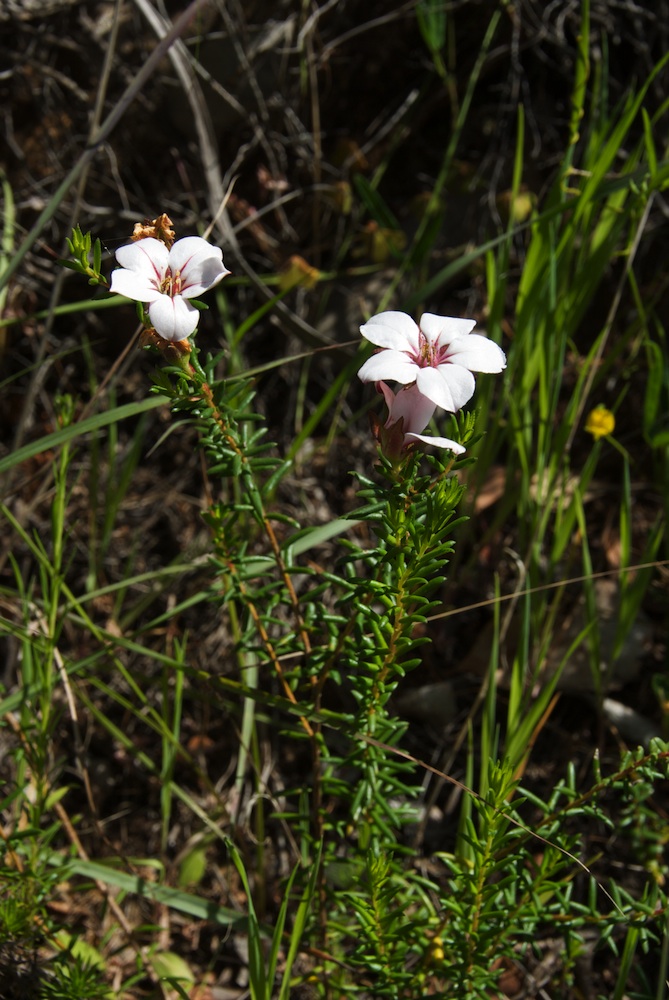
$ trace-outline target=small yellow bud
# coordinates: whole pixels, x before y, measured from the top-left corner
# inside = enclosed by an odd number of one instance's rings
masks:
[[[403,251],[406,246],[406,236],[403,231],[380,227],[373,219],[363,227],[360,239],[360,246],[355,249],[354,254],[357,258],[367,258],[378,264],[386,262],[390,256]]]
[[[279,276],[279,286],[282,292],[298,286],[310,289],[315,287],[321,276],[321,272],[317,269],[310,265],[300,255],[293,255],[282,269]]]
[[[496,199],[497,207],[504,222],[512,222],[518,224],[522,223],[528,219],[536,207],[537,200],[535,194],[523,188],[514,195],[511,191],[506,191],[499,194]]]
[[[350,215],[353,204],[353,197],[351,185],[346,181],[337,181],[329,190],[328,195],[328,199],[334,210],[343,215]]]
[[[599,440],[601,437],[610,435],[613,431],[615,427],[615,418],[612,412],[602,405],[599,405],[588,414],[585,425],[585,430],[592,435],[595,440]]]

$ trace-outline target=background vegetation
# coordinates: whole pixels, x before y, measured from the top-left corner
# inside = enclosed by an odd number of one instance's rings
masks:
[[[4,122],[0,283],[2,541],[0,551],[0,748],[0,997],[446,997],[661,998],[667,985],[667,583],[665,527],[669,495],[666,232],[668,6],[665,2],[411,1],[117,3],[34,1],[0,7]],[[470,317],[508,353],[504,376],[480,376],[470,415],[437,430],[469,440],[454,480],[444,457],[408,463],[406,494],[380,459],[367,422],[374,392],[358,383],[361,322],[385,308]],[[196,335],[203,380],[186,381],[151,347],[139,351],[135,310],[59,264],[74,226],[100,239],[105,275],[136,222],[168,212],[180,236],[197,233],[222,246],[232,275],[210,295]],[[590,414],[599,405],[615,415],[615,430],[593,434]]]

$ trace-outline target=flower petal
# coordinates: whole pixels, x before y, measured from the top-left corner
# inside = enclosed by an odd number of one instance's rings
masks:
[[[438,406],[450,412],[455,412],[463,406],[473,395],[475,384],[473,375],[466,369],[457,365],[444,364],[436,368],[428,368],[420,369],[416,377],[416,384],[419,391]]]
[[[110,291],[140,302],[151,302],[162,294],[156,287],[155,281],[136,271],[119,268],[111,273]]]
[[[213,287],[230,272],[223,264],[221,249],[196,236],[190,236],[177,241],[172,247],[169,253],[169,265],[173,273],[181,272],[181,294],[188,298],[198,296]]]
[[[412,385],[407,388],[401,389],[395,395],[387,388],[389,395],[384,392],[385,399],[389,412],[386,428],[403,418],[403,428],[405,435],[409,433],[419,433],[424,429],[432,418],[436,407],[434,403],[422,394],[421,394],[416,385]],[[386,383],[380,383],[383,387]]]
[[[181,296],[173,296],[162,295],[149,305],[149,317],[158,334],[164,339],[170,341],[179,341],[185,339],[195,331],[199,317],[199,311]]]
[[[500,373],[506,366],[506,356],[499,346],[487,338],[477,334],[472,335],[455,340],[451,344],[448,351],[448,359],[452,364],[465,367],[471,371],[487,373]]]
[[[169,264],[169,251],[164,243],[152,237],[148,237],[120,247],[115,254],[118,263],[122,266],[160,284],[164,278]]]
[[[476,320],[440,316],[430,313],[424,313],[421,317],[419,327],[431,344],[439,337],[441,345],[449,343],[454,339],[468,335],[476,324]]]
[[[395,399],[395,395],[390,387],[386,383],[381,381],[382,382],[377,382],[376,386],[377,392],[382,393],[390,416],[392,412],[392,407]]]
[[[405,439],[413,440],[417,440],[432,446],[439,447],[449,450],[457,455],[464,454],[466,450],[463,446],[458,443],[446,438],[435,436],[431,436],[413,433],[405,434]]]
[[[176,270],[183,270],[191,263],[195,263],[206,257],[216,257],[220,262],[222,258],[222,252],[220,248],[208,243],[205,239],[198,236],[190,236],[179,239],[174,243],[169,252],[169,262],[171,267]]]
[[[392,350],[383,350],[368,359],[362,366],[358,372],[358,376],[362,382],[375,382],[390,379],[404,384],[408,384],[415,381],[419,369],[408,357],[405,353]]]
[[[376,346],[397,351],[404,351],[417,352],[419,347],[419,329],[411,317],[404,313],[396,311],[386,311],[372,317],[367,323],[360,327],[361,334],[369,341]]]

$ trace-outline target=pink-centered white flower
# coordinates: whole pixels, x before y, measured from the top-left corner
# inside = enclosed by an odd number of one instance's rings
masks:
[[[383,394],[388,411],[388,417],[384,426],[386,430],[390,430],[402,420],[403,446],[407,446],[414,441],[420,441],[429,445],[449,450],[455,454],[463,454],[466,449],[455,441],[442,437],[425,435],[421,433],[433,417],[436,405],[422,395],[415,384],[401,389],[395,394],[385,382],[379,382],[376,389]]]
[[[188,300],[196,297],[211,289],[230,272],[223,264],[221,249],[211,245],[201,237],[191,236],[176,241],[170,249],[160,240],[148,237],[120,247],[116,252],[116,258],[121,268],[112,272],[110,290],[134,300],[147,304],[151,324],[163,339],[176,342],[185,339],[196,330],[200,312]]]
[[[475,325],[475,320],[444,317],[429,313],[423,313],[418,326],[408,314],[396,311],[387,311],[374,316],[360,328],[362,335],[373,344],[382,349],[364,363],[358,373],[362,382],[377,382],[389,379],[405,385],[415,384],[418,392],[433,404],[454,413],[472,397],[475,386],[473,372],[499,373],[506,367],[506,358],[502,350],[485,336],[470,333]]]

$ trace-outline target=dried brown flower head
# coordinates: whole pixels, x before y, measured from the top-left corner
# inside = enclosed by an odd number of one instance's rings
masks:
[[[167,214],[163,213],[152,221],[145,219],[143,223],[136,223],[134,227],[131,239],[134,241],[150,237],[157,239],[163,242],[168,248],[171,247],[175,239],[175,232],[172,228],[172,221]]]

